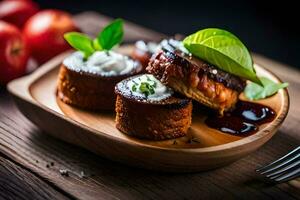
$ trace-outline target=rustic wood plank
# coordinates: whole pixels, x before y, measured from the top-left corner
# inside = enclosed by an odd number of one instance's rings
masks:
[[[64,195],[56,190],[51,186],[50,186],[44,181],[25,169],[6,159],[0,156],[0,199],[37,199],[45,200],[50,199],[70,199]]]
[[[270,68],[291,84],[289,90],[292,97],[290,114],[277,134],[267,144],[251,155],[223,168],[201,173],[179,174],[167,174],[133,168],[106,160],[94,154],[82,149],[57,140],[45,134],[23,116],[18,111],[6,91],[0,91],[0,151],[11,159],[39,175],[49,182],[67,193],[80,199],[96,199],[100,198],[119,199],[180,199],[187,198],[202,199],[213,198],[233,198],[300,199],[299,184],[295,181],[274,186],[264,184],[255,173],[254,169],[281,156],[300,144],[299,127],[300,118],[297,113],[298,109],[297,102],[299,98],[300,80],[296,77],[299,72],[267,59],[256,55],[255,59],[258,63]],[[88,27],[101,21],[101,16],[92,13],[93,18],[87,18],[85,14],[76,18],[80,21],[89,21]],[[70,169],[70,177],[65,177],[59,173],[60,169]],[[87,177],[80,177],[81,171],[85,173]],[[54,162],[53,166],[47,168],[47,164]]]
[[[1,144],[0,150],[14,160],[29,168],[34,172],[39,174],[51,183],[55,185],[73,196],[84,199],[93,199],[99,196],[106,198],[128,198],[132,199],[149,198],[166,198],[170,197],[187,198],[197,198],[198,196],[209,198],[224,196],[225,197],[251,197],[256,198],[279,197],[290,199],[294,198],[289,193],[297,191],[289,186],[287,190],[278,186],[272,187],[261,184],[253,170],[260,165],[274,159],[287,152],[299,143],[291,137],[284,134],[284,132],[280,132],[266,145],[258,151],[253,154],[226,167],[209,172],[192,174],[165,174],[132,168],[108,161],[77,147],[62,142],[48,136],[39,130],[19,113],[14,106],[8,103],[5,110],[1,110],[0,119]],[[60,175],[59,169],[67,169],[71,171],[70,177],[64,177]],[[82,170],[89,176],[85,178],[79,178]],[[4,105],[2,100],[10,98],[1,96],[0,105]],[[54,166],[49,168],[45,166],[51,162],[54,162]],[[9,99],[5,102],[12,102]],[[40,163],[35,163],[37,159]]]

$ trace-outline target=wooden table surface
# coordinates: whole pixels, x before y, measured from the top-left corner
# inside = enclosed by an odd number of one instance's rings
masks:
[[[5,89],[1,87],[0,94],[0,199],[71,199],[75,198],[88,200],[89,199],[194,199],[221,198],[270,199],[274,198],[281,199],[300,199],[300,181],[296,180],[277,185],[270,185],[257,176],[254,170],[258,167],[267,163],[285,154],[300,144],[300,72],[290,67],[258,55],[253,55],[255,62],[275,72],[281,79],[290,83],[289,90],[291,100],[290,111],[287,118],[280,129],[272,139],[260,149],[248,156],[228,166],[218,169],[199,173],[177,174],[162,173],[130,167],[104,159],[81,148],[60,141],[49,136],[33,124],[20,113]],[[75,16],[75,19],[79,25],[86,32],[93,35],[110,19],[94,13],[88,12]],[[125,41],[129,42],[137,39],[158,40],[164,35],[127,23]],[[61,168],[69,170],[69,176],[63,176],[60,172]]]

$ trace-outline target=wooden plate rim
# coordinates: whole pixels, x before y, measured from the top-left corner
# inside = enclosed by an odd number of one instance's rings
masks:
[[[283,106],[282,111],[278,117],[270,123],[263,129],[252,135],[235,141],[224,144],[209,147],[197,148],[172,148],[157,146],[141,143],[134,143],[97,130],[90,127],[81,123],[76,121],[68,116],[61,114],[49,108],[33,98],[31,95],[30,90],[30,86],[39,79],[57,67],[59,67],[57,60],[61,62],[64,57],[71,52],[66,52],[62,54],[55,57],[43,65],[37,70],[33,73],[10,82],[7,87],[9,92],[13,95],[17,96],[22,99],[33,104],[35,104],[45,111],[49,112],[63,120],[66,120],[74,125],[87,130],[97,136],[105,137],[108,139],[113,140],[120,143],[125,143],[130,146],[135,146],[149,148],[155,150],[177,152],[196,153],[207,153],[221,151],[240,147],[245,145],[250,144],[260,139],[269,134],[275,134],[275,132],[285,119],[288,113],[289,108],[290,104],[290,99],[288,91],[286,88],[282,91],[283,93]],[[261,65],[259,64],[254,64],[271,74],[277,81],[282,82],[280,78],[275,74]],[[23,91],[17,91],[13,88],[15,84],[19,84],[24,81]],[[23,92],[26,92],[31,96],[19,94]],[[270,132],[265,130],[269,129],[272,128]]]

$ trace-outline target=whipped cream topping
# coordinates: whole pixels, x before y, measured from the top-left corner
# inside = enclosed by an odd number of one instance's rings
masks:
[[[136,42],[135,45],[137,48],[145,52],[149,52],[149,53],[153,54],[159,50],[160,48],[159,44],[158,44],[154,42],[147,42],[147,43],[141,40],[140,40]]]
[[[173,90],[170,88],[164,85],[157,79],[152,75],[150,74],[145,74],[138,76],[129,80],[126,84],[126,88],[128,88],[131,92],[131,94],[139,98],[145,98],[151,101],[159,101],[168,98],[173,94]]]
[[[160,42],[160,43],[151,42],[145,43],[147,42],[141,41],[142,40],[136,42],[136,47],[141,50],[153,54],[165,47],[170,46],[170,44],[172,48],[177,49],[181,51],[186,54],[189,54],[189,52],[184,46],[182,42],[182,41],[177,40],[173,39],[165,39]]]
[[[129,73],[133,70],[138,66],[135,61],[131,59],[127,56],[111,51],[97,51],[92,54],[87,60],[84,60],[84,55],[78,51],[71,54],[71,55],[64,59],[63,64],[67,67],[75,71],[80,72],[82,71],[103,76],[112,76],[123,75]]]
[[[177,40],[173,39],[165,39],[161,41],[159,45],[161,50],[163,48],[169,48],[166,46],[170,46],[175,49],[179,50],[184,53],[186,54],[190,54],[189,52],[184,46],[182,42],[182,41]]]

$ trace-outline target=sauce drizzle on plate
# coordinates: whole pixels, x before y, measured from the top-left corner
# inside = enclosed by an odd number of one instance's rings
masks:
[[[267,106],[260,104],[251,102],[243,101],[239,101],[237,104],[235,109],[231,112],[226,112],[223,117],[215,116],[210,116],[205,120],[205,124],[211,128],[217,129],[225,133],[236,135],[246,136],[254,133],[259,130],[259,125],[269,122],[273,121],[276,116],[276,112],[271,108]]]

